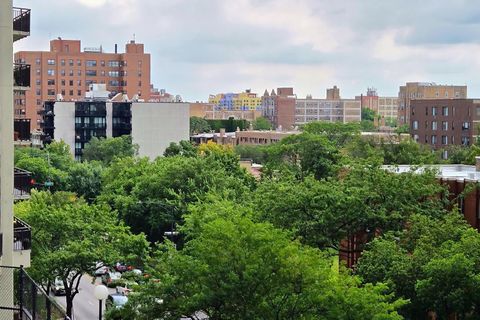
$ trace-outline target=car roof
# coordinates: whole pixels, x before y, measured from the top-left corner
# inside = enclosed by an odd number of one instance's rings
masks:
[[[109,296],[111,297],[114,302],[126,303],[128,301],[128,297],[124,295],[120,294],[110,294]]]

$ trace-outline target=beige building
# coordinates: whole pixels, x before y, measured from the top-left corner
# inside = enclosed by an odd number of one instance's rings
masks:
[[[213,120],[226,120],[230,118],[247,120],[248,121],[252,121],[261,116],[263,111],[259,110],[230,110],[223,108],[221,108],[216,105],[212,103],[207,103],[197,102],[195,103],[190,103],[190,117],[194,116],[199,117],[206,119]]]
[[[387,119],[389,118],[393,119],[397,119],[398,113],[398,97],[379,97],[378,100],[378,113],[382,118]]]
[[[406,124],[410,125],[410,112],[411,100],[420,99],[463,99],[467,98],[467,85],[439,85],[435,83],[409,82],[404,86],[400,86],[398,98],[398,124],[401,125]]]
[[[342,99],[338,100],[320,99],[315,99],[310,96],[304,99],[296,99],[295,110],[295,125],[297,126],[316,121],[341,122],[341,123],[356,122],[361,121],[361,102],[354,99]]]

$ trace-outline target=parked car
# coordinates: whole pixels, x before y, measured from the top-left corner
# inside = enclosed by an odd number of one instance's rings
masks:
[[[115,266],[115,270],[119,272],[120,272],[124,273],[122,272],[130,271],[132,268],[132,266],[127,266],[127,265],[123,263],[117,262]]]
[[[52,293],[56,296],[63,295],[65,295],[65,289],[64,285],[63,280],[59,278],[55,278],[55,279],[52,285],[51,284],[51,289]]]
[[[94,274],[95,274],[96,277],[105,275],[107,273],[110,271],[109,267],[103,264],[103,262],[98,262],[96,265],[96,269]]]
[[[113,288],[117,286],[121,280],[122,275],[118,272],[108,272],[102,276],[101,279],[102,283],[108,286],[109,287]]]
[[[124,295],[120,294],[109,294],[106,301],[106,308],[107,310],[112,308],[121,309],[128,301],[128,297]]]

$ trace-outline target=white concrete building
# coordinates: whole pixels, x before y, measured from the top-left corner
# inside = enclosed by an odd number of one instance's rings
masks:
[[[123,135],[132,135],[132,142],[139,146],[139,156],[146,156],[152,159],[161,156],[171,142],[178,142],[182,140],[189,140],[189,103],[120,102],[93,101],[67,102],[59,101],[55,102],[44,102],[44,113],[42,126],[45,134],[58,141],[63,140],[70,146],[71,151],[75,156],[77,160],[81,160],[82,150],[92,137],[117,137]]]

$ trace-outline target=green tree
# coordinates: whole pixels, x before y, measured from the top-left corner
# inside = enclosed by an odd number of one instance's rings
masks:
[[[234,150],[237,155],[242,159],[252,159],[254,163],[256,163],[260,164],[264,163],[267,156],[266,153],[266,148],[265,146],[255,145],[237,145]]]
[[[83,160],[88,161],[99,161],[106,165],[110,164],[116,157],[120,158],[125,157],[134,156],[138,154],[138,145],[132,143],[132,137],[127,135],[114,138],[101,138],[93,137],[85,146],[83,150]]]
[[[105,206],[91,206],[71,193],[58,192],[54,194],[47,192],[33,192],[30,200],[16,204],[15,214],[32,227],[32,260],[30,272],[39,283],[46,284],[50,283],[56,278],[61,279],[64,283],[66,295],[66,312],[69,317],[72,313],[73,301],[78,292],[78,288],[80,280],[84,274],[93,273],[97,267],[96,265],[100,260],[107,265],[112,265],[116,262],[121,261],[138,265],[146,258],[148,245],[143,235],[132,235],[127,227],[117,221],[116,215]]]
[[[154,258],[150,261],[152,278],[156,279],[143,288],[129,302],[125,310],[131,319],[178,319],[182,317],[192,317],[200,312],[212,319],[402,319],[395,310],[405,302],[401,301],[391,302],[390,297],[383,294],[385,287],[369,285],[361,287],[356,279],[348,275],[335,273],[331,266],[331,260],[319,251],[291,241],[288,234],[273,228],[270,224],[255,223],[246,217],[232,216],[227,219],[217,218],[204,224],[196,237],[187,242],[183,250],[177,251],[170,245],[162,246]]]
[[[383,143],[379,146],[383,152],[384,158],[384,164],[392,165],[395,164],[408,164],[412,165],[419,164],[432,164],[437,162],[436,155],[431,150],[428,146],[422,145],[410,139],[406,140],[401,140],[398,144],[390,143]]]
[[[92,162],[75,163],[69,168],[64,190],[76,193],[77,195],[85,198],[88,202],[92,202],[100,194],[102,187],[102,176],[104,168],[99,162],[95,161],[90,161]]]
[[[197,148],[189,141],[181,140],[178,144],[174,142],[170,143],[169,147],[167,147],[164,153],[164,156],[167,157],[175,156],[179,155],[187,157],[193,157],[197,156]]]
[[[211,128],[208,122],[204,119],[200,117],[192,116],[194,117],[190,117],[190,134],[192,135],[201,133],[208,132],[212,129]]]
[[[398,134],[407,133],[409,133],[409,126],[408,124],[405,124],[400,126],[394,131]]]
[[[369,108],[366,108],[362,107],[361,112],[361,120],[369,121],[373,122],[377,115],[375,111]]]
[[[254,130],[271,130],[272,126],[269,120],[264,117],[259,117],[255,119],[252,124]]]
[[[319,135],[323,135],[329,140],[335,143],[339,147],[344,145],[356,136],[360,135],[361,127],[359,123],[346,123],[346,124],[335,122],[325,122],[319,121],[317,122],[311,122],[303,126],[302,126],[301,130],[306,133],[314,134]]]

